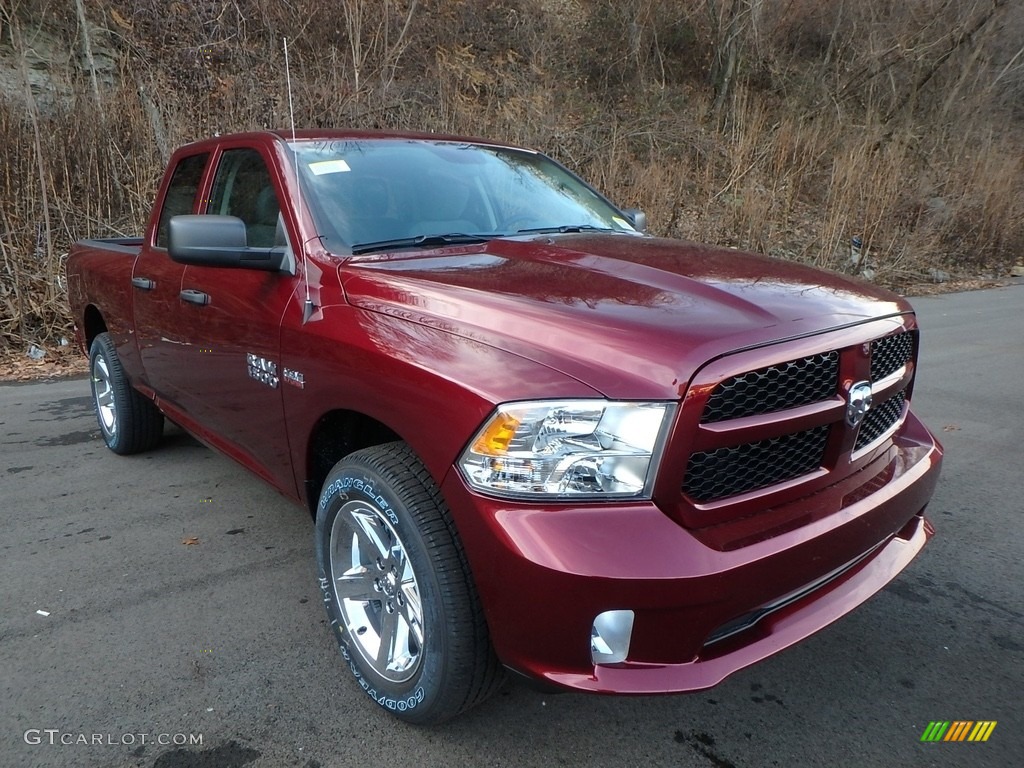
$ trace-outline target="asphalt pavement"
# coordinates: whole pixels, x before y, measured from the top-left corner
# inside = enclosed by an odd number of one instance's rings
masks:
[[[998,289],[915,299],[924,334],[913,406],[948,448],[944,473],[929,511],[938,535],[899,579],[861,608],[801,645],[735,675],[712,691],[684,696],[627,698],[542,693],[512,682],[490,701],[447,725],[427,730],[398,723],[366,699],[335,651],[317,595],[310,516],[236,465],[169,425],[160,449],[128,459],[109,453],[99,438],[86,379],[0,387],[0,766],[203,768],[373,766],[673,766],[703,768],[778,766],[1024,766],[1024,484],[1024,405],[1024,285]],[[986,743],[920,743],[922,732],[932,720],[997,721]]]

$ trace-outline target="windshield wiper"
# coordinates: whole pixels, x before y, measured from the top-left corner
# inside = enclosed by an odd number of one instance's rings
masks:
[[[537,233],[541,234],[546,233],[575,233],[587,231],[618,231],[610,227],[601,227],[585,224],[579,224],[577,225],[565,225],[520,229],[516,232],[520,234]]]
[[[482,243],[494,239],[498,235],[467,234],[461,233],[448,233],[446,234],[418,235],[418,236],[357,244],[352,247],[352,254],[356,255],[379,251],[402,248],[445,245],[452,244],[469,244]]]

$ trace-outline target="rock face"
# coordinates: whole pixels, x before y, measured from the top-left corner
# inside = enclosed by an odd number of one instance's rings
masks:
[[[90,82],[90,70],[80,42],[67,40],[47,28],[22,28],[15,33],[9,28],[0,29],[0,101],[23,106],[27,98],[26,83],[38,109],[44,113],[63,101],[70,99],[78,86]],[[117,73],[118,52],[111,44],[107,30],[90,23],[87,30],[91,45],[92,59],[98,84],[105,87],[114,84]],[[11,38],[18,42],[17,48]]]

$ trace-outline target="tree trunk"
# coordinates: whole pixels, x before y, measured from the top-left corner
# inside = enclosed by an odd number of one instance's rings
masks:
[[[744,24],[744,0],[722,0],[726,5],[720,5],[718,0],[707,0],[708,7],[716,37],[715,44],[715,54],[712,62],[711,79],[715,91],[714,112],[720,124],[723,120],[726,107],[731,97],[741,56],[741,40]]]
[[[98,107],[101,101],[100,96],[95,60],[93,55],[88,25],[82,0],[75,0],[76,7],[82,38],[82,44],[83,50],[89,70],[92,88],[97,105]]]

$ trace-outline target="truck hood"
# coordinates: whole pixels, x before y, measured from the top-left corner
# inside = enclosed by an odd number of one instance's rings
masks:
[[[349,303],[363,309],[391,314],[503,349],[564,373],[609,397],[670,399],[680,397],[693,373],[704,363],[730,352],[817,333],[912,310],[899,296],[852,278],[762,256],[691,243],[622,234],[593,234],[495,240],[483,245],[364,257],[341,264],[339,271]]]

